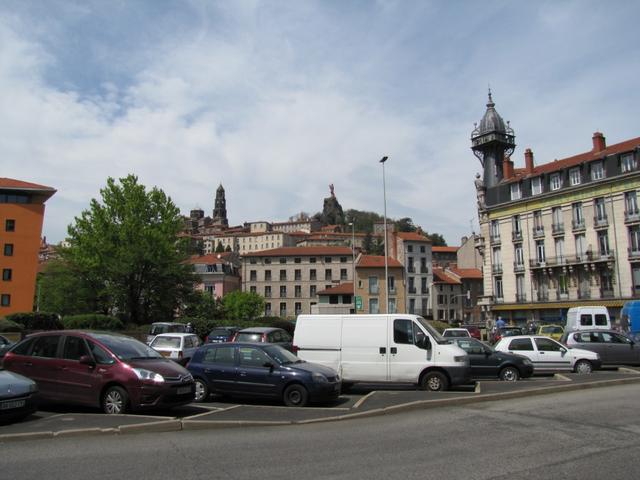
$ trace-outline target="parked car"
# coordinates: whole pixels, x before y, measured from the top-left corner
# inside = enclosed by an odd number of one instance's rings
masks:
[[[237,342],[229,343],[206,344],[197,351],[187,367],[196,381],[196,401],[205,401],[211,393],[231,395],[272,398],[281,398],[286,405],[301,407],[310,402],[322,401],[336,398],[340,395],[341,381],[337,372],[329,367],[303,361],[287,350],[277,345]]]
[[[534,367],[532,361],[528,358],[523,356],[497,351],[476,339],[472,338],[457,337],[450,340],[467,353],[469,360],[471,371],[471,375],[473,379],[482,378],[498,378],[505,381],[516,381],[521,378],[528,378],[534,373]]]
[[[543,325],[538,328],[537,335],[546,336],[554,339],[555,340],[560,341],[564,333],[564,328],[559,325]]]
[[[14,344],[14,342],[13,342],[4,336],[0,334],[0,358],[4,356],[4,355]]]
[[[240,330],[235,334],[232,340],[234,342],[252,342],[259,343],[264,342],[278,345],[292,352],[292,339],[291,335],[281,328],[269,327],[254,327]]]
[[[234,326],[224,326],[215,328],[207,335],[205,339],[205,343],[218,343],[227,342],[231,341],[233,337],[241,328]]]
[[[147,337],[146,342],[148,345],[152,342],[156,335],[167,333],[183,333],[187,332],[187,325],[181,323],[171,322],[156,322],[152,323]]]
[[[186,365],[201,344],[199,337],[195,334],[191,333],[169,333],[157,335],[149,346],[165,357],[177,362],[182,365]]]
[[[6,369],[29,377],[37,383],[41,401],[100,407],[105,413],[114,414],[154,407],[172,407],[189,403],[193,400],[195,388],[192,376],[185,368],[163,357],[153,349],[138,340],[120,334],[71,330],[67,331],[50,331],[32,334],[14,346],[4,357],[3,364]]]
[[[462,325],[462,328],[464,328],[469,332],[470,336],[478,340],[482,340],[482,335],[481,330],[479,327],[472,325]]]
[[[38,390],[37,385],[34,381],[26,377],[4,369],[0,366],[0,423],[4,423],[23,419],[32,414],[37,410],[37,394]]]
[[[467,329],[463,328],[449,328],[444,330],[442,336],[446,338],[449,337],[471,337],[470,333]]]
[[[599,354],[603,364],[611,365],[640,364],[640,345],[621,333],[610,330],[585,330],[577,332],[566,332],[562,338],[562,342],[571,348],[575,347],[595,352]]]
[[[596,329],[611,330],[611,323],[608,309],[604,306],[581,306],[569,308],[567,314],[566,331],[588,330]]]
[[[508,337],[513,336],[522,335],[525,333],[521,327],[505,326],[506,327],[501,327],[493,329],[491,333],[489,339],[492,344],[496,344],[498,341],[504,337]]]
[[[532,362],[536,372],[573,371],[580,373],[590,373],[594,370],[600,368],[602,362],[598,354],[591,351],[568,347],[550,338],[542,336],[516,336],[502,338],[495,346],[495,351],[508,352],[528,357]]]

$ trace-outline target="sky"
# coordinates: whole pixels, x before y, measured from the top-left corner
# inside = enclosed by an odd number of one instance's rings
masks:
[[[106,1],[2,0],[0,12],[0,176],[51,186],[58,191],[47,203],[43,233],[51,244],[65,239],[68,225],[97,198],[108,177],[121,178],[134,173],[144,185],[163,189],[185,214],[197,207],[212,215],[216,187],[225,186],[229,224],[260,220],[283,221],[302,211],[312,214],[321,210],[331,183],[342,207],[384,213],[382,156],[390,156],[385,166],[386,205],[388,218],[410,217],[427,232],[442,234],[450,246],[459,244],[461,237],[478,230],[474,176],[482,167],[470,149],[470,134],[485,112],[489,85],[499,113],[515,130],[517,147],[512,157],[517,168],[524,165],[524,149],[532,148],[537,165],[590,150],[592,133],[603,131],[609,145],[640,136],[638,113],[640,109],[640,42],[637,35],[640,1],[468,1],[388,0],[284,1],[112,0]]]

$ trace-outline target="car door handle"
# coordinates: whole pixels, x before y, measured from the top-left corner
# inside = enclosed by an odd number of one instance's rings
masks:
[[[390,349],[390,353],[393,354],[397,354],[397,347],[391,347]]]
[[[382,354],[386,354],[386,347],[379,347],[379,353]]]
[[[246,377],[247,376],[247,372],[243,371],[239,372],[239,375],[243,377]]]
[[[546,353],[543,351],[539,351],[539,355],[540,353],[541,355]]]

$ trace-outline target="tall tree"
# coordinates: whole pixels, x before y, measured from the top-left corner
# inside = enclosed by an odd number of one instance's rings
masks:
[[[222,303],[225,317],[236,320],[242,320],[253,319],[263,314],[264,312],[264,298],[255,293],[238,291],[234,291],[226,295],[222,298]]]
[[[116,182],[112,177],[107,180],[107,186],[101,190],[101,201],[92,199],[88,210],[83,211],[68,228],[69,246],[63,257],[94,288],[103,308],[119,315],[126,321],[141,324],[160,318],[172,318],[174,313],[192,287],[192,267],[185,262],[188,251],[187,241],[179,236],[183,226],[179,210],[169,197],[161,190],[154,187],[148,191],[133,174]]]
[[[395,222],[396,227],[398,232],[414,232],[418,229],[417,228],[414,224],[412,219],[409,217],[405,217],[400,219]]]

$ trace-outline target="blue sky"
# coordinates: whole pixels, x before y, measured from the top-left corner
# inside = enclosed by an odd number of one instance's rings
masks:
[[[4,0],[0,5],[0,176],[45,184],[59,190],[48,202],[43,234],[53,243],[64,239],[67,225],[98,195],[108,176],[118,178],[134,172],[146,186],[156,185],[168,193],[185,214],[196,205],[211,214],[217,184],[225,185],[230,224],[259,220],[283,221],[300,211],[319,212],[332,182],[342,207],[383,212],[381,157],[386,154],[387,213],[391,218],[410,217],[427,231],[442,233],[451,246],[477,226],[473,179],[481,166],[470,150],[470,133],[484,113],[490,83],[497,110],[514,128],[518,145],[512,159],[522,167],[524,148],[532,148],[538,164],[590,150],[593,131],[602,131],[610,145],[640,135],[637,117],[640,105],[640,43],[636,35],[640,3],[631,1],[333,1],[53,1]]]

